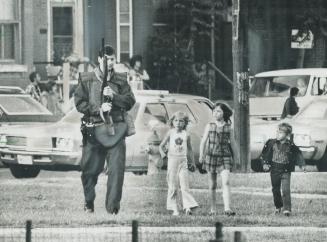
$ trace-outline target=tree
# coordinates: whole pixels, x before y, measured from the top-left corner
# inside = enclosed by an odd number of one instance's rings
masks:
[[[165,17],[166,28],[157,32],[150,38],[149,47],[149,58],[152,72],[151,75],[157,82],[155,88],[166,88],[173,91],[182,92],[193,92],[197,91],[185,87],[194,87],[194,76],[192,76],[192,65],[196,60],[194,59],[197,51],[194,47],[194,43],[197,38],[209,38],[214,32],[214,39],[218,39],[220,22],[227,11],[227,7],[231,4],[229,0],[169,0],[167,14]],[[214,25],[212,22],[212,16],[214,16]],[[211,57],[206,57],[206,62]],[[212,32],[212,25],[214,28]],[[211,49],[211,52],[215,50]],[[176,80],[178,81],[176,86]]]

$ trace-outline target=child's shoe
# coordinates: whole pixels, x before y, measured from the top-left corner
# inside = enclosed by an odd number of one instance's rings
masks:
[[[179,216],[179,214],[178,210],[174,210],[172,215],[175,216]]]
[[[185,214],[188,215],[192,215],[192,210],[190,208],[186,208],[188,209],[185,209]]]
[[[235,216],[236,214],[234,211],[230,210],[226,210],[224,213],[225,215],[230,216]]]
[[[281,208],[276,208],[274,213],[277,215],[281,213]]]
[[[289,217],[291,214],[292,213],[288,210],[284,210],[283,213],[285,216]]]
[[[210,217],[211,216],[217,215],[217,211],[215,209],[211,209],[209,213]]]

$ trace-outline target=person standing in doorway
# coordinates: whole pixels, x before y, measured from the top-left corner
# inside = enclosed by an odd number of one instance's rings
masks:
[[[99,65],[91,72],[80,73],[79,82],[75,92],[75,104],[78,111],[84,114],[81,128],[83,136],[83,144],[81,166],[82,173],[81,177],[84,191],[85,203],[84,210],[89,213],[94,212],[95,189],[99,174],[103,171],[105,161],[107,161],[108,174],[107,187],[105,206],[108,213],[115,214],[119,212],[123,186],[126,157],[126,149],[125,138],[127,131],[127,126],[125,118],[126,112],[132,108],[135,102],[135,98],[127,81],[127,74],[116,73],[113,67],[116,61],[115,51],[111,46],[107,45],[99,52],[98,59]],[[110,121],[102,117],[110,117]],[[112,133],[112,125],[114,129]]]

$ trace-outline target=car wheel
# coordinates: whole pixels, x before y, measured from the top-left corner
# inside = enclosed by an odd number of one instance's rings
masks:
[[[318,171],[321,172],[326,172],[327,170],[327,147],[325,151],[325,152],[322,158],[318,161],[317,166]]]
[[[257,159],[255,160],[251,160],[251,169],[255,172],[263,172],[263,167],[261,161],[262,160]]]
[[[37,176],[40,172],[40,168],[38,167],[33,166],[19,165],[10,165],[9,167],[12,175],[16,178],[20,179],[21,178],[33,178],[37,177]]]

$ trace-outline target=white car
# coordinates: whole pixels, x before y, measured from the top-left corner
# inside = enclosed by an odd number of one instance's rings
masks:
[[[80,132],[80,121],[82,114],[73,109],[60,121],[54,124],[48,125],[29,127],[24,126],[16,127],[11,127],[1,130],[0,135],[0,151],[1,161],[10,168],[12,174],[17,178],[37,177],[41,169],[63,170],[61,169],[79,169],[81,156],[82,136]],[[206,123],[210,118],[212,114],[212,103],[207,98],[189,95],[170,94],[167,92],[145,91],[135,93],[136,99],[136,103],[130,112],[135,121],[136,134],[126,138],[127,152],[126,171],[131,171],[138,173],[147,171],[147,156],[146,151],[147,139],[153,132],[150,126],[151,120],[156,120],[158,134],[161,139],[169,128],[168,121],[176,111],[182,111],[188,114],[190,118],[189,130],[196,157],[198,157],[200,139]]]
[[[283,107],[286,100],[289,95],[289,89],[292,87],[296,87],[300,90],[296,100],[300,108],[304,108],[309,103],[321,94],[327,79],[327,68],[304,68],[300,69],[291,69],[271,71],[256,74],[251,83],[250,94],[250,118],[260,118],[266,120],[279,120],[282,113]]]

